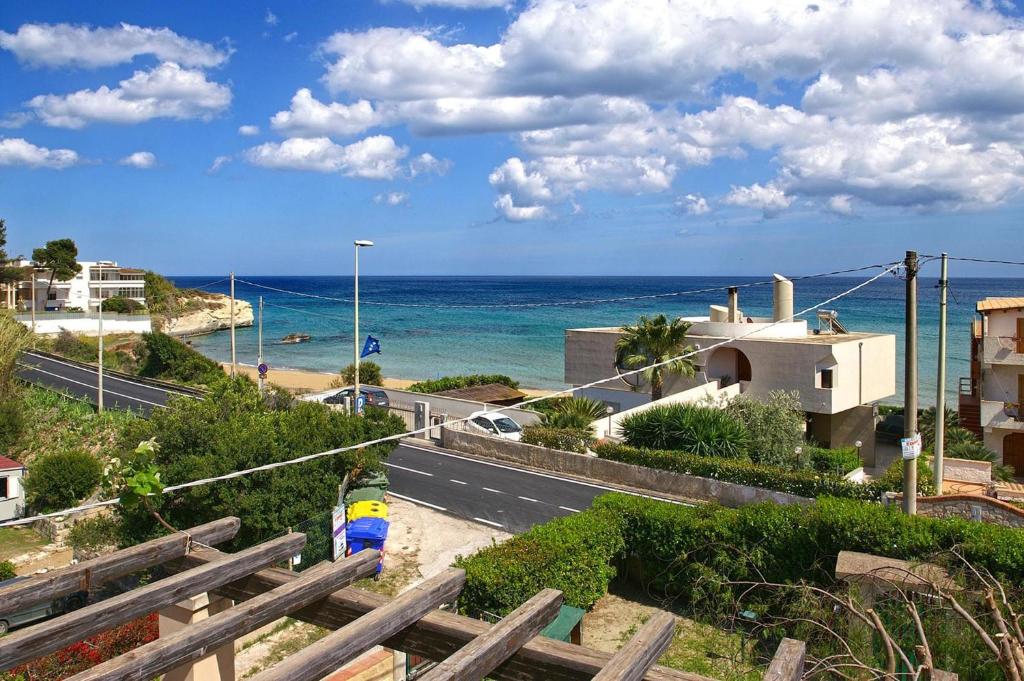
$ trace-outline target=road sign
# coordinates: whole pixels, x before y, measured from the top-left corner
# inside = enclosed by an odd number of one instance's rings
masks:
[[[356,411],[359,415],[363,412],[366,402],[366,395],[360,394],[356,399]]]
[[[332,529],[333,541],[332,550],[333,560],[337,561],[345,557],[347,547],[346,542],[346,508],[342,503],[334,508],[332,515]]]
[[[269,368],[267,364],[265,363],[260,363],[257,368],[260,374],[264,374],[268,373]]]
[[[902,451],[903,460],[912,460],[917,458],[920,456],[922,449],[922,439],[920,433],[918,433],[909,438],[903,438],[900,440]]]

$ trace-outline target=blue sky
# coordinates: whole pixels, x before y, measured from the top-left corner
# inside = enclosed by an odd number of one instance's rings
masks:
[[[1017,8],[930,0],[756,3],[649,0],[536,0],[530,4],[487,0],[338,0],[306,3],[7,3],[0,12],[0,210],[8,225],[11,251],[26,253],[48,239],[71,235],[84,259],[108,258],[173,274],[337,274],[351,272],[351,239],[374,238],[378,247],[364,255],[363,272],[384,274],[749,274],[777,270],[798,274],[897,259],[905,249],[1024,259],[1020,236],[1024,174],[1024,33]],[[1019,268],[958,265],[954,275],[1017,276]]]

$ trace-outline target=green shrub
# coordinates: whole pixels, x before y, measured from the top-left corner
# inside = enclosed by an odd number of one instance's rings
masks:
[[[538,425],[524,427],[521,441],[526,444],[536,445],[569,452],[584,453],[594,440],[592,433],[589,429],[549,427]]]
[[[106,514],[85,519],[73,526],[68,535],[68,543],[74,550],[92,552],[107,547],[118,545],[120,534],[120,523],[114,518]]]
[[[142,365],[138,374],[146,377],[159,378],[185,383],[208,384],[223,377],[223,370],[216,362],[204,356],[173,337],[157,332],[143,334],[144,349]]]
[[[504,542],[484,549],[468,557],[457,557],[455,566],[466,570],[466,585],[459,597],[460,611],[473,615],[485,613],[504,616],[544,588],[555,588],[562,591],[567,605],[588,609],[606,593],[608,585],[616,573],[611,560],[625,550],[618,521],[614,514],[589,511],[555,519]]]
[[[624,438],[631,446],[685,451],[695,455],[735,458],[746,458],[750,441],[749,433],[741,422],[724,411],[713,407],[684,404],[674,404],[653,407],[624,418],[620,423]]]
[[[730,401],[724,411],[744,425],[749,435],[749,455],[754,462],[789,468],[798,467],[796,449],[804,444],[805,426],[805,417],[800,405],[798,392],[771,391],[765,401],[743,395]]]
[[[53,342],[52,347],[53,352],[67,358],[82,362],[97,363],[98,346],[92,344],[82,337],[62,329]]]
[[[25,406],[19,397],[13,395],[9,397],[0,396],[0,454],[12,449],[18,441],[25,429],[26,424],[25,413]]]
[[[104,312],[132,314],[145,310],[145,306],[133,299],[120,296],[115,296],[104,300],[102,306]]]
[[[807,447],[808,452],[808,460],[812,469],[820,474],[833,474],[842,476],[862,466],[861,460],[856,447],[825,448],[817,447]]]
[[[497,374],[489,375],[475,374],[443,377],[438,379],[419,382],[412,385],[408,388],[409,391],[421,393],[434,393],[461,388],[494,383],[499,383],[514,389],[519,388],[519,383],[505,375]]]
[[[568,429],[582,429],[589,430],[591,423],[607,415],[606,405],[600,401],[585,397],[570,397],[553,400],[550,411],[545,411],[542,421],[545,425],[552,428]]]
[[[53,512],[73,506],[93,493],[99,484],[102,476],[102,465],[96,457],[82,450],[69,450],[45,454],[36,459],[29,467],[24,481],[28,505],[42,512]]]
[[[360,381],[361,385],[383,386],[383,379],[380,366],[374,362],[370,361],[360,361],[359,367],[360,373]],[[352,386],[355,380],[354,371],[354,363],[350,363],[339,372],[344,386]]]
[[[903,459],[897,459],[889,467],[882,476],[872,483],[879,491],[902,492],[903,486]],[[917,458],[917,485],[919,494],[929,496],[935,494],[936,490],[933,473],[928,458],[922,456]]]
[[[15,567],[11,561],[5,560],[0,562],[0,582],[7,580],[12,579],[16,576]]]

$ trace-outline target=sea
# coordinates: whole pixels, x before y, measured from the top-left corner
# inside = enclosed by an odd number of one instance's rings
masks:
[[[466,276],[360,276],[360,335],[379,339],[382,352],[371,357],[388,377],[420,380],[455,374],[500,373],[509,375],[528,388],[564,389],[564,330],[633,323],[641,315],[695,316],[708,314],[709,304],[726,305],[726,290],[703,291],[738,284],[740,309],[749,316],[771,316],[772,305],[771,275],[742,277]],[[255,312],[260,295],[264,300],[264,357],[271,370],[288,368],[336,372],[353,360],[353,305],[352,276],[245,276],[236,278],[236,296],[251,303]],[[850,331],[889,333],[897,336],[897,393],[889,402],[902,401],[904,354],[904,280],[889,274],[827,306]],[[947,403],[954,407],[959,377],[969,375],[969,337],[976,301],[988,296],[1024,296],[1024,279],[958,278],[949,280],[947,348]],[[922,406],[935,402],[939,301],[936,278],[919,277],[919,387]],[[878,273],[869,271],[861,275],[795,279],[794,310],[802,310],[839,294]],[[221,362],[230,360],[229,331],[192,338],[194,348]],[[236,329],[237,359],[243,364],[257,363],[257,328]],[[211,282],[218,277],[180,276],[171,278],[180,288],[199,287],[218,293],[229,293],[228,281]],[[309,342],[287,345],[280,341],[290,333],[310,334]],[[817,316],[807,314],[809,328],[817,328]],[[530,306],[556,302],[578,304],[551,306]],[[606,301],[630,297],[635,300]]]

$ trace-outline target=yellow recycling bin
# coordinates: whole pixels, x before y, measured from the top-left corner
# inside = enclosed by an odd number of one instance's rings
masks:
[[[348,507],[347,519],[348,523],[359,518],[367,517],[376,518],[387,520],[388,516],[388,512],[387,505],[382,502],[366,500],[354,503]]]

